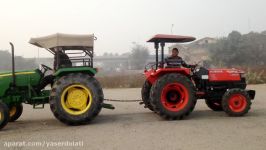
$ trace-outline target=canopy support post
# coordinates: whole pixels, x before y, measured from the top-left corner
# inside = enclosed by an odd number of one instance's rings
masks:
[[[160,65],[163,69],[164,67],[164,49],[165,43],[163,42],[160,43],[161,47],[161,65]]]
[[[158,69],[158,55],[159,43],[157,42],[155,42],[155,46],[156,54],[156,69]]]

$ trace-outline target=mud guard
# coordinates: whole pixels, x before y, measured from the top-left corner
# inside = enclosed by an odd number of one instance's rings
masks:
[[[254,100],[256,92],[255,90],[246,90],[246,91],[251,99]]]

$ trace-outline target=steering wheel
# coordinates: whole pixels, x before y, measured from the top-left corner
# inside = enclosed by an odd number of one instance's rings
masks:
[[[145,70],[152,69],[156,68],[154,67],[156,64],[156,62],[152,62],[145,65]],[[159,63],[158,62],[158,64],[159,64]]]
[[[191,69],[193,73],[194,71],[194,74],[197,70],[197,68],[201,65],[199,65],[202,61],[201,59],[200,61],[196,63],[193,65],[191,65]]]
[[[41,66],[44,70],[44,72],[48,71],[49,70],[53,70],[53,69],[43,64],[41,64]]]

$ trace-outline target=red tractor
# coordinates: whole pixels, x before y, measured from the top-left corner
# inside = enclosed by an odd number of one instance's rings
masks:
[[[145,106],[143,106],[157,113],[164,118],[171,120],[181,119],[189,115],[193,110],[198,99],[204,99],[209,108],[215,111],[224,111],[230,116],[243,116],[250,110],[251,102],[255,96],[255,90],[246,90],[246,82],[243,71],[236,69],[209,69],[195,65],[191,65],[194,66],[189,68],[181,67],[169,67],[165,64],[164,51],[165,43],[181,43],[194,41],[195,37],[171,35],[164,35],[160,34],[155,36],[146,42],[153,42],[156,50],[156,62],[147,64],[144,73],[146,77],[146,80],[142,88],[142,99]],[[161,47],[161,62],[158,59],[159,44]]]

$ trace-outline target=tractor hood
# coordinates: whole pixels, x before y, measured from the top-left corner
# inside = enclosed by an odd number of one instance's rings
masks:
[[[70,34],[69,34],[58,33],[50,35],[41,37],[33,38],[30,39],[29,43],[42,48],[49,49],[57,47],[65,47],[66,49],[76,47],[86,47],[91,48],[93,47],[95,38],[93,34],[84,35]]]
[[[19,70],[21,71],[17,71],[16,70],[15,75],[22,75],[33,74],[37,71],[35,70]],[[3,77],[7,77],[12,76],[12,72],[8,71],[10,72],[0,72],[0,78]]]
[[[244,71],[237,69],[210,69],[208,70],[209,72],[209,80],[212,81],[240,81],[241,79],[241,74],[245,73],[244,72]]]

